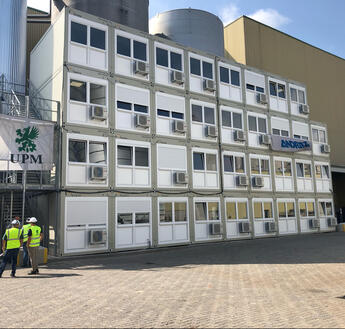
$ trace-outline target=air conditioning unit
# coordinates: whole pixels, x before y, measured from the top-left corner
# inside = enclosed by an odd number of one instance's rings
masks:
[[[91,166],[90,169],[90,180],[106,180],[107,178],[107,169],[106,167],[96,166]]]
[[[239,232],[242,233],[250,233],[250,226],[249,222],[240,222],[239,225]]]
[[[147,115],[137,114],[135,117],[135,126],[137,127],[144,128],[146,129],[150,127],[150,119]]]
[[[320,220],[318,219],[311,219],[309,223],[310,224],[310,228],[315,228],[313,229],[317,228],[320,228]]]
[[[107,238],[107,234],[105,230],[93,230],[89,231],[89,244],[92,245],[106,244]]]
[[[329,227],[333,227],[337,225],[337,218],[333,217],[329,218],[328,219],[328,225]]]
[[[183,85],[184,83],[184,76],[182,72],[178,71],[172,71],[171,74],[171,82],[178,85]]]
[[[104,121],[106,120],[108,115],[107,114],[107,110],[104,108],[100,106],[91,106],[90,109],[90,118],[93,120],[97,120]]]
[[[241,175],[240,174],[237,178],[237,185],[240,186],[248,186],[248,180],[247,176]]]
[[[257,103],[265,105],[267,104],[267,99],[266,95],[261,93],[257,93],[256,95],[256,99]]]
[[[277,231],[276,227],[276,223],[274,222],[266,222],[265,225],[266,232],[271,233],[275,232]]]
[[[246,140],[246,137],[244,131],[240,130],[236,130],[234,133],[234,140],[240,142],[242,142]]]
[[[186,126],[184,121],[178,120],[174,120],[173,123],[173,131],[176,133],[184,134],[186,131]]]
[[[264,186],[264,182],[263,177],[257,176],[253,178],[253,183],[254,187],[262,187]]]
[[[188,174],[185,172],[175,172],[174,175],[174,183],[177,184],[188,184]]]
[[[148,67],[146,63],[146,62],[135,60],[133,66],[134,64],[134,73],[137,74],[144,76],[147,76],[148,74]]]
[[[213,223],[209,224],[209,231],[210,235],[221,235],[223,231],[222,228],[221,223]]]
[[[325,154],[330,153],[330,145],[326,144],[322,144],[324,145],[321,145],[321,152],[323,153],[327,153]]]
[[[310,113],[309,108],[309,106],[304,104],[299,104],[299,112],[302,114],[308,114]]]
[[[260,135],[260,143],[264,145],[270,145],[271,143],[271,137],[268,135]]]
[[[207,91],[214,92],[215,90],[215,84],[213,80],[208,79],[204,79],[203,85],[203,89]]]
[[[209,137],[216,138],[218,134],[217,133],[217,128],[214,126],[206,126],[206,136]]]

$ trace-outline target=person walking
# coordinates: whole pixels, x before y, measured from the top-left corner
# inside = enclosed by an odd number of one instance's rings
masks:
[[[28,222],[30,218],[27,218],[27,224],[26,224],[22,226],[23,232],[23,254],[22,267],[27,267],[31,266],[30,260],[29,258],[27,242],[28,240],[28,232],[31,226],[30,222],[29,224]]]
[[[3,246],[2,246],[4,253],[4,257],[2,262],[0,266],[0,279],[4,271],[7,263],[12,262],[12,268],[11,277],[15,277],[16,272],[16,268],[19,249],[22,245],[23,241],[23,236],[22,229],[19,228],[19,224],[20,224],[18,220],[13,220],[11,224],[12,224],[12,228],[7,229],[3,237]]]
[[[35,217],[31,217],[28,221],[31,225],[28,231],[28,239],[27,244],[31,262],[32,267],[32,271],[27,274],[32,275],[34,275],[39,273],[38,266],[37,261],[38,263],[38,252],[41,240],[42,240],[43,236],[41,229],[37,224],[37,220]]]

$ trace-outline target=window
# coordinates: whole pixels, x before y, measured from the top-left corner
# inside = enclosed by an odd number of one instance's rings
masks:
[[[117,49],[116,47],[117,54],[122,55],[128,57],[132,57],[135,59],[147,62],[147,45],[146,43],[135,40],[119,35],[117,35],[116,40]]]
[[[200,60],[198,60],[194,58],[191,57],[190,60],[190,70],[191,74],[192,74],[200,76],[201,74]]]
[[[214,125],[215,123],[215,112],[214,108],[211,108],[211,107],[192,104],[192,120],[193,122],[197,122],[209,124]]]
[[[226,203],[226,216],[227,220],[248,220],[248,216],[247,201],[229,201],[227,202]]]
[[[103,50],[106,50],[106,31],[93,27],[92,27],[72,21],[71,22],[71,31],[70,37],[71,41],[80,44]],[[90,38],[88,42],[88,29],[89,30]]]
[[[279,219],[287,219],[293,217],[295,217],[295,203],[292,201],[279,201],[277,202],[278,206],[278,213]]]
[[[252,158],[250,159],[251,167],[251,174],[258,175],[270,175],[269,160],[270,159],[262,159],[256,158]]]
[[[186,222],[187,220],[187,203],[185,202],[160,202],[159,205],[160,222],[163,223],[182,222]]]
[[[315,174],[317,179],[329,179],[330,177],[329,166],[327,165],[316,164],[315,167]]]
[[[71,41],[75,42],[80,44],[87,45],[87,26],[82,24],[77,23],[72,21],[71,24]]]
[[[150,214],[146,212],[144,214],[144,212],[142,213],[136,213],[135,216],[135,224],[148,224],[150,221]]]
[[[222,126],[225,127],[240,129],[242,129],[242,114],[225,110],[222,110],[221,115],[222,113]]]
[[[273,209],[272,205],[272,201],[253,201],[254,209],[254,218],[257,219],[273,219],[273,213],[272,209]]]
[[[259,117],[250,115],[248,115],[248,117],[249,131],[256,132],[264,133],[265,134],[267,133],[266,118]]]
[[[251,91],[255,91],[261,93],[265,94],[263,93],[265,93],[265,89],[263,87],[257,86],[256,86],[252,84],[247,83],[246,85],[246,89]]]
[[[170,55],[170,67],[173,69],[180,71],[182,71],[182,55],[178,53],[172,52],[171,50]]]
[[[224,67],[220,66],[220,81],[228,84],[230,83],[229,74],[229,69]]]
[[[149,152],[148,148],[135,146],[130,146],[118,145],[117,148],[117,164],[123,166],[132,166],[134,162],[136,167],[149,167]]]
[[[311,164],[305,163],[296,162],[296,167],[297,177],[304,178],[310,178],[312,177],[311,172]]]
[[[204,77],[212,80],[213,78],[213,67],[212,63],[207,62],[203,61],[202,60],[203,76]]]
[[[69,139],[68,151],[69,157],[68,155],[69,162],[83,163],[100,164],[107,164],[107,144],[103,142],[80,140]]]
[[[90,140],[89,145],[89,162],[91,163],[102,164],[106,164],[107,162],[106,143],[96,142],[91,142]]]
[[[86,93],[87,83],[82,81],[74,80],[71,79],[70,82],[70,100],[87,103]]]
[[[243,173],[245,172],[244,157],[244,156],[225,155],[223,156],[224,164],[224,172],[237,173]]]
[[[205,169],[204,162],[204,155],[205,154],[201,153],[194,152],[193,155],[193,166],[194,170],[203,170]]]
[[[299,202],[300,216],[303,217],[314,217],[315,215],[315,211],[314,202],[308,201],[301,201]]]
[[[106,86],[102,85],[98,85],[96,84],[90,83],[90,103],[93,104],[102,105],[106,105]]]
[[[272,129],[272,134],[275,135],[286,137],[289,137],[289,131],[281,129],[273,128]]]
[[[126,102],[121,101],[117,101],[117,109],[129,111],[133,111],[135,112],[148,114],[148,106],[139,104],[133,104]]]
[[[275,170],[276,176],[280,176],[291,177],[292,175],[291,166],[291,162],[289,161],[275,160]]]
[[[302,90],[294,88],[291,87],[290,89],[291,101],[296,102],[298,102],[300,104],[304,104],[306,103],[305,98],[305,92]]]
[[[234,86],[240,86],[240,72],[235,70],[230,69],[222,66],[219,67],[220,77],[220,81],[224,83],[233,85]]]
[[[133,43],[134,52],[133,57],[136,59],[141,60],[146,62],[146,43],[141,42],[134,40]]]
[[[78,162],[85,163],[86,161],[86,152],[87,142],[85,141],[73,140],[69,140],[69,161],[72,162]]]
[[[106,42],[105,37],[106,39],[106,35],[105,31],[101,30],[91,27],[90,30],[90,46],[92,46],[92,47],[105,50],[106,48]]]
[[[130,39],[118,35],[117,38],[117,54],[123,55],[129,57],[131,56],[131,43]]]
[[[219,202],[210,201],[208,202],[196,202],[195,205],[195,220],[198,221],[207,221],[220,220],[219,213]]]
[[[121,213],[123,214],[118,214],[117,219],[118,224],[123,225],[131,225],[133,222],[132,213]]]
[[[193,152],[193,169],[196,170],[200,170],[204,171],[206,167],[206,171],[217,171],[217,163],[216,154],[203,153],[197,152]],[[205,162],[206,160],[206,164],[205,166]]]
[[[160,109],[157,109],[157,115],[163,117],[170,117],[175,119],[179,119],[183,120],[184,118],[184,113],[177,112]]]
[[[206,61],[202,61],[198,59],[191,57],[190,58],[190,73],[196,75],[213,80],[213,63],[208,62]],[[202,67],[202,71],[201,69]]]
[[[323,143],[327,143],[326,140],[326,131],[322,129],[312,128],[312,134],[314,143],[315,142]]]
[[[270,81],[269,83],[270,91],[270,95],[273,96],[285,99],[286,98],[285,85],[277,83],[278,82]]]
[[[319,201],[319,211],[320,217],[333,216],[333,211],[332,202],[328,201]]]
[[[168,51],[164,49],[158,48],[157,46],[156,51],[156,64],[159,65],[167,67],[169,66],[168,59]]]

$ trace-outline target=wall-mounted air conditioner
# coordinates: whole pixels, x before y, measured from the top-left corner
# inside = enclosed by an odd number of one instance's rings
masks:
[[[275,232],[277,231],[276,227],[276,223],[274,222],[266,222],[265,225],[266,232],[271,233]]]
[[[171,82],[178,85],[183,85],[184,83],[184,74],[182,72],[178,71],[171,71]]]
[[[270,135],[260,135],[260,143],[263,145],[270,145],[271,143],[271,139]]]
[[[93,120],[105,121],[107,119],[108,115],[107,109],[100,106],[90,106],[90,119]]]
[[[312,219],[309,221],[310,227],[311,228],[315,229],[316,228],[320,228],[320,220],[318,219]]]
[[[107,169],[106,167],[96,166],[91,166],[90,169],[90,180],[106,180],[107,178],[107,173],[108,175]]]
[[[92,245],[106,244],[107,238],[107,234],[105,230],[93,230],[89,231],[89,244]]]
[[[266,105],[267,103],[267,99],[266,95],[261,93],[257,93],[256,96],[256,101],[259,105],[260,104]]]
[[[210,224],[209,225],[209,231],[210,235],[221,235],[223,230],[222,231],[222,227],[221,223],[212,223]]]
[[[135,59],[133,66],[134,73],[137,74],[144,76],[147,76],[149,72],[148,71],[148,67],[147,63],[142,61],[136,60]]]
[[[188,174],[185,172],[175,172],[174,175],[174,183],[179,185],[183,185],[188,184]]]
[[[178,120],[174,120],[173,123],[173,130],[175,133],[184,134],[186,131],[186,125],[184,121]]]
[[[144,128],[146,129],[150,127],[150,120],[149,116],[141,114],[136,114],[135,117],[135,126],[139,128]]]
[[[210,92],[214,92],[215,90],[215,84],[213,80],[208,79],[204,79],[203,85],[203,89]]]
[[[262,187],[264,186],[264,182],[263,177],[259,176],[255,176],[253,179],[253,186],[256,187]]]
[[[235,132],[234,130],[234,140],[238,142],[243,142],[247,139],[246,138],[244,131],[240,130],[236,130]]]
[[[240,186],[248,186],[248,180],[247,176],[241,175],[240,174],[237,178],[237,185]]]
[[[218,134],[217,133],[217,128],[214,126],[208,126],[210,125],[206,126],[205,131],[206,129],[206,135],[207,137],[216,138]]]
[[[299,104],[299,112],[302,114],[308,114],[310,113],[309,106],[304,104]]]
[[[321,147],[321,152],[326,154],[330,153],[330,145],[328,144],[322,144]]]
[[[333,217],[329,218],[328,219],[328,225],[329,227],[333,227],[337,225],[337,218]]]
[[[250,223],[248,222],[240,222],[239,225],[239,232],[242,233],[250,233]]]

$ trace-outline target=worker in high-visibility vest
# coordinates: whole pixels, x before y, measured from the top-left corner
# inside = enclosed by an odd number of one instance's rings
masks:
[[[7,263],[12,262],[12,268],[11,277],[15,278],[16,271],[17,259],[20,247],[22,246],[23,240],[23,236],[22,229],[19,228],[19,224],[20,224],[18,220],[13,220],[11,224],[13,224],[11,228],[7,229],[3,237],[2,247],[4,252],[4,257],[2,262],[0,266],[0,277],[1,277],[5,269]]]
[[[27,244],[28,238],[28,232],[32,224],[28,223],[26,224],[22,226],[23,232],[23,256],[22,267],[27,267],[31,266],[30,260],[29,257]],[[28,222],[28,220],[31,218],[28,218],[27,221]]]
[[[35,217],[31,217],[28,221],[31,225],[28,231],[28,239],[27,244],[31,262],[32,267],[32,271],[27,274],[32,275],[34,275],[39,273],[38,266],[38,262],[37,260],[38,256],[38,252],[41,240],[42,240],[43,236],[41,229],[37,224],[37,220]]]

